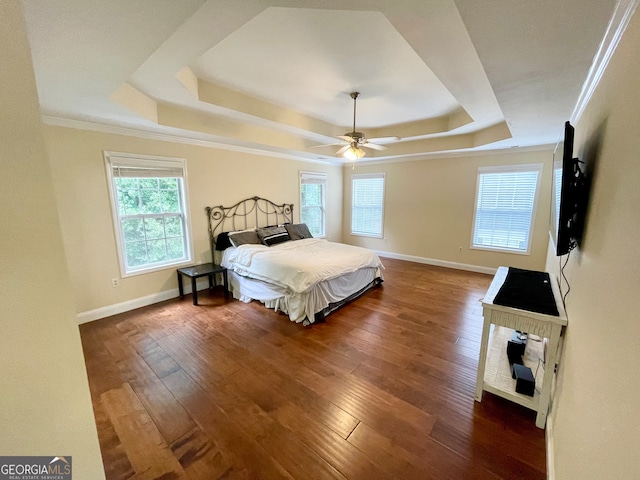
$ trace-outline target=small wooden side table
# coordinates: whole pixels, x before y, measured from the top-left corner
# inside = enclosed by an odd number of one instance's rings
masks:
[[[228,286],[228,276],[226,268],[212,263],[208,263],[190,267],[185,267],[177,269],[178,285],[180,298],[184,297],[182,277],[183,275],[189,277],[191,280],[192,288],[193,304],[198,306],[197,299],[197,288],[196,283],[197,279],[204,276],[208,276],[209,280],[209,288],[214,288],[214,275],[221,272],[223,276],[224,292],[227,297],[229,293]]]

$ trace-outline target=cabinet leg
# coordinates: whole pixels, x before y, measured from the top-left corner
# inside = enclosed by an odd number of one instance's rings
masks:
[[[544,378],[539,400],[538,409],[538,414],[536,424],[539,428],[544,428],[549,408],[552,385],[555,380],[555,368],[557,361],[559,341],[562,326],[554,325],[550,334],[547,349],[547,356],[545,366]]]
[[[535,423],[538,428],[544,429],[546,424],[547,414],[546,412],[538,412],[536,417],[536,421]]]
[[[475,401],[481,402],[483,393],[484,379],[485,368],[487,353],[489,336],[491,321],[491,312],[485,312],[481,343],[480,355],[477,372]]]

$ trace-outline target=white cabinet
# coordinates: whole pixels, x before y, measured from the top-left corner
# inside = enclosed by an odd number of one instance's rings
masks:
[[[551,284],[559,316],[550,315],[494,304],[494,299],[506,279],[508,268],[500,266],[482,302],[484,321],[476,385],[476,401],[481,402],[483,391],[490,392],[531,409],[537,411],[536,427],[545,428],[554,377],[554,368],[558,361],[558,347],[563,328],[567,325],[566,313],[562,304],[557,282],[554,276],[550,274]],[[536,376],[536,389],[533,397],[515,392],[516,381],[511,377],[509,362],[506,351],[508,341],[515,329],[530,334],[524,358],[524,364],[530,367]],[[531,335],[548,340],[546,352],[546,364],[542,365],[543,353],[543,342],[534,340]]]

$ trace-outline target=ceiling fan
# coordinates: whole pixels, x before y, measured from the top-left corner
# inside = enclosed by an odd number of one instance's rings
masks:
[[[354,102],[353,127],[353,131],[345,133],[344,135],[338,136],[344,142],[316,146],[311,148],[315,148],[334,145],[344,145],[336,153],[336,155],[341,155],[350,160],[356,160],[363,157],[367,154],[361,147],[382,151],[387,149],[387,147],[376,142],[400,140],[400,137],[395,136],[381,137],[367,139],[364,133],[356,131],[356,103],[360,93],[358,92],[351,92],[350,95]]]

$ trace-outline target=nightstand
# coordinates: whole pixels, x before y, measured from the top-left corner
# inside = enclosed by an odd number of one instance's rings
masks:
[[[192,288],[193,304],[198,306],[197,299],[197,293],[196,280],[201,277],[208,276],[209,280],[209,288],[214,288],[214,275],[218,273],[222,273],[223,277],[224,290],[225,296],[228,296],[228,276],[226,268],[212,263],[207,263],[190,267],[185,267],[177,269],[178,283],[180,299],[184,297],[182,277],[183,275],[189,277],[191,280]]]

